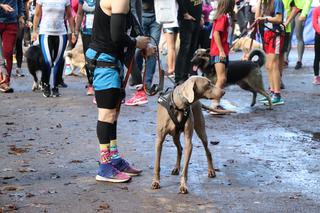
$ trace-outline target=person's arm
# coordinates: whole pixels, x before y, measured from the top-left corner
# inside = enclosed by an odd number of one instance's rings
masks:
[[[219,50],[219,55],[222,60],[226,58],[226,56],[222,45],[220,33],[219,31],[214,31],[213,36],[215,42]]]
[[[256,20],[260,17],[262,16],[261,9],[261,0],[257,0],[256,4],[255,8],[256,6],[255,18]]]
[[[130,37],[126,32],[126,21],[127,17],[126,17],[129,11],[129,0],[118,0],[116,1],[112,1],[111,6],[111,19],[110,23],[111,33],[111,37],[112,41],[116,43],[117,45],[130,48],[135,47],[142,49],[146,49],[150,41],[149,37],[139,36],[136,38]],[[108,10],[108,7],[100,3],[104,10]]]
[[[34,15],[33,26],[33,41],[37,40],[38,38],[38,27],[40,19],[42,15],[42,5],[41,5],[37,3],[36,6]]]
[[[30,0],[29,0],[24,3],[25,11],[25,20],[29,20],[30,18]]]
[[[66,17],[68,21],[70,29],[72,33],[72,40],[71,40],[73,44],[75,44],[77,39],[75,33],[75,23],[74,19],[72,15],[72,10],[70,5],[68,5],[67,7],[66,5],[65,11]]]
[[[312,25],[315,30],[319,35],[320,33],[320,28],[319,21],[318,21],[320,17],[320,7],[318,7],[314,9],[312,17]]]
[[[23,0],[18,0],[18,11],[19,23],[20,25],[24,25],[25,21],[24,19],[25,17],[25,8]]]
[[[79,2],[77,13],[76,19],[75,30],[75,36],[78,37],[80,31],[81,23],[82,23],[84,14],[83,9],[83,4],[82,4]]]
[[[12,12],[15,10],[8,4],[4,4],[0,3],[0,9],[5,11],[7,13]]]
[[[291,12],[287,19],[285,21],[284,25],[286,26],[290,25],[288,24],[291,23],[292,19],[296,17],[296,16],[301,10],[295,6],[294,6],[292,7],[291,8]]]

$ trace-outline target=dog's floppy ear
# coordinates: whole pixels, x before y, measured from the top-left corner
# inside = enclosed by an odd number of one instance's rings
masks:
[[[211,53],[210,52],[210,48],[207,48],[206,51],[207,54]]]
[[[184,87],[182,88],[181,95],[186,98],[189,103],[193,103],[194,99],[194,90],[195,80],[191,79],[190,79],[184,83]]]

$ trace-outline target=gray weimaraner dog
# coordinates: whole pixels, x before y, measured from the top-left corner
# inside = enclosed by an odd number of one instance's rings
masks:
[[[185,160],[180,182],[180,193],[188,193],[187,184],[187,180],[188,166],[192,151],[192,141],[193,130],[194,130],[203,143],[207,158],[208,164],[208,177],[215,177],[215,173],[211,153],[208,147],[208,141],[205,129],[205,121],[201,109],[201,104],[199,100],[200,98],[209,99],[216,99],[220,97],[224,94],[224,91],[216,87],[205,77],[194,76],[175,88],[168,96],[171,96],[169,105],[171,106],[171,115],[169,111],[170,107],[165,107],[160,96],[157,113],[157,132],[156,151],[154,171],[154,175],[152,185],[152,189],[160,189],[160,160],[163,143],[167,134],[169,134],[173,137],[173,141],[177,148],[177,159],[175,167],[172,171],[172,175],[178,175],[180,170],[180,164],[182,153],[182,148],[179,140],[181,132],[184,132],[185,147]],[[177,122],[180,122],[185,121],[183,125],[177,125]],[[175,115],[175,120],[170,116]]]

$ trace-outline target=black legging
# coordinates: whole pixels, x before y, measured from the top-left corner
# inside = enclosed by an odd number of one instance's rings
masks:
[[[314,44],[315,51],[314,66],[313,64],[314,70],[314,74],[315,76],[319,76],[319,70],[320,54],[320,34],[316,33],[315,36],[315,46]]]
[[[17,67],[20,68],[21,68],[22,64],[23,52],[22,46],[22,42],[24,37],[24,27],[19,26],[17,37],[16,44],[16,53]]]
[[[83,53],[85,54],[88,48],[91,41],[91,35],[87,34],[85,34],[81,33],[82,42],[83,46]],[[93,82],[93,76],[91,76],[89,71],[86,65],[85,67],[88,80],[89,87],[90,86],[91,86]]]

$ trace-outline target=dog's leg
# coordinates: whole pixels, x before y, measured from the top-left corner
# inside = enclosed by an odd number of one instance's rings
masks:
[[[154,189],[159,189],[160,187],[160,164],[162,148],[165,137],[165,134],[161,134],[161,136],[158,131],[158,133],[156,145],[156,154],[154,168],[154,175],[151,188]]]
[[[261,90],[256,91],[265,97],[267,98],[269,104],[269,108],[271,111],[272,107],[272,103],[271,99],[269,95],[264,89],[259,89]]]
[[[32,91],[36,91],[38,88],[38,83],[35,81],[34,80],[32,87]]]
[[[194,128],[196,132],[196,133],[202,142],[205,150],[207,159],[208,167],[208,177],[212,178],[216,176],[215,171],[213,164],[212,155],[209,148],[208,147],[208,142],[207,135],[205,129],[205,120],[201,111],[201,108],[198,109],[200,110],[195,110],[193,111],[194,117]]]
[[[192,140],[193,125],[191,124],[190,123],[188,128],[188,124],[187,122],[184,133],[185,145],[185,150],[184,155],[185,153],[184,160],[184,165],[180,181],[180,193],[185,194],[187,194],[188,193],[187,182],[188,169],[189,163],[191,157],[193,145],[191,140]],[[191,132],[190,130],[191,127]]]
[[[180,141],[180,134],[177,134],[173,136],[173,141],[176,146],[177,150],[177,158],[175,167],[172,171],[171,174],[174,175],[179,175],[180,169],[181,160],[182,154],[182,147]]]

